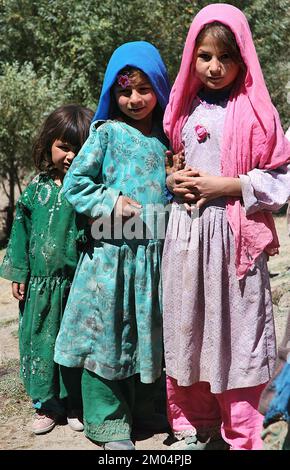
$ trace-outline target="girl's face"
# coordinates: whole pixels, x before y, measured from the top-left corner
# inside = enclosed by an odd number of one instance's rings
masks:
[[[207,88],[211,90],[221,90],[231,85],[235,80],[240,70],[240,66],[232,60],[227,52],[209,32],[204,38],[199,46],[195,51],[194,60],[195,58],[195,74],[205,86]]]
[[[52,146],[51,151],[52,162],[57,170],[60,176],[64,176],[71,165],[72,161],[76,154],[73,146],[67,143],[66,143],[59,139],[58,139],[53,142]]]
[[[117,84],[114,88],[114,93],[117,104],[122,113],[131,120],[141,122],[145,122],[151,119],[153,111],[157,103],[157,98],[150,82],[144,74],[135,74],[129,80],[129,84],[124,88]]]

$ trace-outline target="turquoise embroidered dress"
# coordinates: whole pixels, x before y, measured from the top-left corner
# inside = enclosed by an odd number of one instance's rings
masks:
[[[76,214],[72,207],[63,196],[62,187],[56,185],[49,175],[40,174],[29,184],[17,203],[16,214],[10,239],[0,272],[1,276],[12,281],[26,284],[25,301],[20,303],[19,330],[20,370],[26,390],[32,400],[44,403],[51,398],[59,396],[60,390],[59,366],[53,362],[54,344],[59,328],[63,312],[79,256],[77,238],[80,233],[76,223]]]
[[[104,237],[92,238],[91,242],[83,253],[79,262],[55,348],[55,361],[67,367],[83,367],[106,379],[113,380],[124,379],[140,372],[141,382],[152,383],[160,376],[162,364],[162,326],[160,280],[160,265],[163,240],[158,234],[157,226],[164,226],[166,215],[164,207],[166,203],[164,194],[165,182],[165,168],[164,161],[166,148],[156,134],[145,136],[136,129],[123,122],[115,121],[108,121],[97,127],[99,123],[92,124],[89,138],[74,161],[64,180],[64,194],[77,211],[92,218],[105,218]],[[116,201],[121,194],[132,198],[143,205],[139,221],[139,235],[134,237],[118,236],[113,231],[112,236],[105,226],[110,220]],[[145,227],[147,235],[140,236]]]

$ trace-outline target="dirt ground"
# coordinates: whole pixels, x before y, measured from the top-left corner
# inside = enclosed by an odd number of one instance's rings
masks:
[[[18,340],[17,333],[18,303],[11,296],[10,282],[0,278],[0,450],[102,450],[97,445],[85,438],[84,434],[73,431],[66,425],[57,425],[49,434],[37,436],[32,433],[30,429],[33,413],[18,376],[19,369]],[[290,303],[290,291],[289,287],[290,275],[290,238],[287,233],[286,220],[285,216],[277,216],[275,220],[281,243],[280,254],[269,261],[269,268],[271,276],[271,282],[277,337],[278,343],[281,340]],[[157,434],[155,435],[146,435],[138,437],[136,444],[137,450],[168,450],[168,434]],[[0,253],[0,262],[4,255],[4,249]]]

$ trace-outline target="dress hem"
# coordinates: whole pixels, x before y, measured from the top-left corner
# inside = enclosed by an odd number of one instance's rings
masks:
[[[154,383],[161,375],[161,368],[159,375],[157,372],[156,374],[144,377],[144,375],[139,369],[132,366],[128,367],[125,372],[124,368],[123,370],[117,372],[103,365],[96,364],[95,367],[91,367],[92,360],[89,358],[84,359],[77,356],[68,355],[63,352],[56,352],[55,354],[54,361],[59,364],[63,366],[72,368],[79,367],[84,368],[103,378],[107,380],[122,380],[137,374],[140,374],[140,380],[142,383],[149,384]]]
[[[211,393],[216,394],[222,393],[226,391],[236,389],[253,387],[265,384],[270,380],[269,368],[270,367],[266,366],[260,370],[260,373],[255,376],[254,378],[251,372],[251,377],[244,378],[238,382],[233,383],[229,381],[227,386],[221,387],[217,387],[216,385],[212,385],[212,381],[205,377],[201,377],[197,380],[185,381],[179,381],[175,374],[167,370],[167,376],[171,377],[177,381],[177,386],[188,387],[200,382],[206,382],[210,384],[211,389]],[[262,372],[261,371],[265,373],[261,373]]]

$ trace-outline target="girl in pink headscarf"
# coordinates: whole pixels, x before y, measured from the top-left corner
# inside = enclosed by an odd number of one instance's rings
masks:
[[[188,33],[179,72],[172,90],[165,114],[164,127],[175,152],[185,152],[186,168],[167,177],[167,184],[174,196],[163,255],[164,329],[169,419],[177,441],[172,447],[182,449],[222,448],[226,444],[233,449],[258,449],[262,447],[260,436],[263,418],[257,410],[260,395],[273,370],[276,352],[275,337],[267,257],[278,252],[279,244],[271,212],[280,208],[290,196],[290,148],[282,130],[278,114],[272,103],[265,84],[247,20],[240,10],[228,4],[212,4],[202,9],[195,17]]]

